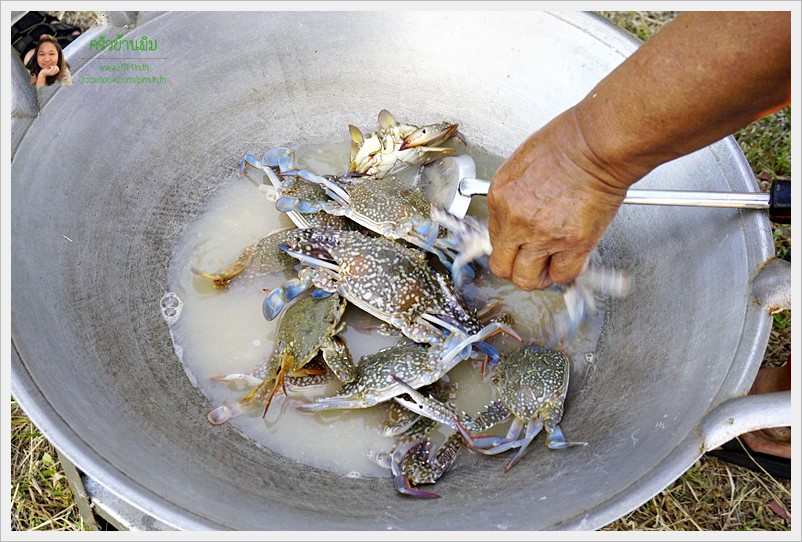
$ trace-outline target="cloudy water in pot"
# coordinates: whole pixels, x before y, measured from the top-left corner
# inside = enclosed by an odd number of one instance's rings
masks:
[[[189,379],[209,400],[210,409],[224,404],[236,411],[237,402],[253,385],[213,380],[215,376],[249,372],[269,357],[275,345],[276,320],[269,322],[261,315],[265,289],[273,289],[292,275],[279,271],[267,276],[240,278],[224,289],[215,289],[210,279],[196,275],[191,269],[214,273],[233,265],[244,248],[275,229],[294,226],[285,214],[277,212],[259,185],[268,182],[261,171],[249,169],[246,175],[224,181],[192,223],[187,226],[171,258],[168,281],[171,294],[161,301],[177,354]],[[351,476],[390,476],[387,472],[367,458],[369,450],[389,450],[393,440],[382,435],[381,428],[387,413],[386,405],[368,409],[311,413],[297,412],[295,405],[337,392],[337,381],[322,386],[300,390],[288,388],[289,398],[280,393],[275,396],[267,414],[263,418],[264,402],[227,421],[248,438],[286,457],[308,465]],[[470,302],[481,305],[500,299],[502,310],[513,315],[515,328],[527,341],[543,342],[547,315],[561,307],[561,296],[547,292],[524,292],[481,269],[474,282],[463,291]],[[381,335],[374,331],[379,321],[352,306],[342,316],[347,325],[342,335],[355,360],[400,341],[399,337]],[[346,171],[349,146],[348,142],[314,143],[296,146],[297,166],[323,175]],[[475,413],[494,397],[489,382],[482,382],[479,362],[463,362],[449,373],[450,381],[458,383],[458,408]],[[596,324],[583,326],[568,351],[573,363],[572,378],[584,372],[586,353],[594,351],[601,319]],[[502,160],[475,149],[467,149],[477,162],[477,173],[489,177]],[[500,350],[517,347],[517,342],[502,336],[490,341]],[[484,214],[484,201],[475,201],[469,213]],[[415,182],[413,171],[401,180],[408,183]],[[218,429],[209,424],[209,432]]]

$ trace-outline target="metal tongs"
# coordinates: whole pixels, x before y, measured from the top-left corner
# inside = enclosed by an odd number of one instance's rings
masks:
[[[791,209],[791,194],[790,181],[776,179],[772,184],[771,193],[753,192],[717,192],[674,190],[629,189],[623,202],[628,204],[753,209],[768,210],[771,221],[782,223],[790,223]],[[457,218],[463,218],[467,212],[473,195],[487,195],[490,182],[476,178],[476,169],[474,159],[468,155],[456,155],[442,158],[426,166],[424,192],[431,203],[440,205]]]

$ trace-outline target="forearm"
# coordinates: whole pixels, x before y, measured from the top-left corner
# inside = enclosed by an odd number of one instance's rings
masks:
[[[610,173],[610,183],[629,185],[660,164],[693,151],[714,142],[772,111],[787,105],[790,100],[790,14],[786,12],[685,12],[667,25],[591,91],[572,111],[595,166]]]

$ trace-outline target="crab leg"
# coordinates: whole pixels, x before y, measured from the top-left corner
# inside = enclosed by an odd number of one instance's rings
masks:
[[[329,410],[343,410],[367,408],[376,404],[369,398],[361,398],[354,396],[340,396],[336,398],[319,398],[313,403],[306,403],[298,406],[297,410],[304,412],[315,412]]]
[[[524,341],[517,332],[507,324],[499,322],[492,322],[484,327],[478,332],[468,337],[455,347],[453,347],[450,351],[456,350],[461,353],[470,344],[487,355],[490,361],[491,365],[496,363],[499,358],[497,351],[490,345],[484,341],[499,333],[503,333],[515,339],[520,342]],[[466,359],[469,354],[464,355],[460,354],[462,359]]]
[[[336,273],[339,272],[339,267],[337,264],[314,257],[291,249],[287,243],[280,243],[276,246],[291,256],[299,260],[301,263],[313,268],[323,268],[331,270]]]
[[[542,421],[538,419],[530,419],[526,427],[525,438],[515,441],[513,447],[519,447],[518,451],[504,467],[504,472],[508,472],[520,459],[529,445],[535,437],[539,434],[543,427]]]
[[[411,411],[435,421],[448,426],[456,430],[456,415],[448,406],[437,400],[431,397],[427,397],[410,386],[396,375],[391,373],[390,376],[409,394],[413,401],[409,401],[401,397],[395,397],[394,401]]]
[[[216,375],[211,377],[212,380],[223,382],[243,382],[247,386],[255,386],[262,382],[263,378],[256,377],[252,374],[240,373],[232,373],[227,375]]]
[[[517,438],[524,427],[524,423],[516,417],[512,423],[507,433],[504,437],[485,436],[472,436],[462,424],[458,424],[458,428],[469,449],[485,455],[495,455],[516,447],[516,443],[520,442]]]
[[[324,177],[305,170],[290,170],[281,172],[281,176],[296,176],[310,182],[318,184],[324,187],[327,195],[333,199],[344,205],[350,204],[350,196],[345,190],[330,180]]]
[[[561,449],[576,446],[583,446],[587,445],[587,442],[572,442],[566,441],[565,437],[560,427],[551,420],[547,422],[545,427],[548,435],[546,445],[551,449]]]
[[[194,274],[202,277],[211,279],[215,288],[224,288],[228,286],[232,280],[250,266],[253,261],[255,246],[252,244],[245,248],[235,263],[231,266],[217,273],[207,273],[193,267],[189,270]]]

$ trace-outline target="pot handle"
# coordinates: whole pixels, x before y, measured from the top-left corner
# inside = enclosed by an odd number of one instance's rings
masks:
[[[791,308],[791,263],[783,259],[772,258],[763,266],[753,280],[751,289],[754,300],[772,314],[784,310]]]
[[[705,415],[697,428],[701,441],[700,448],[703,453],[716,448],[742,434],[761,429],[791,426],[792,414],[791,391],[743,396],[727,400]],[[771,258],[760,270],[752,282],[752,294],[756,302],[771,313],[791,308],[791,263],[783,259]]]
[[[742,434],[761,429],[791,426],[792,422],[791,391],[784,391],[733,398],[719,405],[703,418],[698,427],[701,452],[705,453],[714,449]]]

